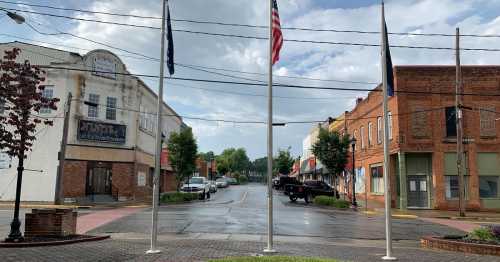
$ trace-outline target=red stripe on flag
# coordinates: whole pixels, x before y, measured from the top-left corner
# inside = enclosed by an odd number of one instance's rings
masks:
[[[273,36],[272,43],[272,64],[275,64],[278,60],[279,62],[279,54],[281,50],[283,43],[283,36],[282,34],[280,20],[276,1],[274,0],[274,7],[272,11],[272,32]]]

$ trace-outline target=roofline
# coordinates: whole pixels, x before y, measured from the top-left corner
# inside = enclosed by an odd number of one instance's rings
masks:
[[[63,52],[68,53],[72,55],[76,55],[80,57],[83,57],[80,53],[74,52],[69,51],[56,48],[48,47],[40,45],[38,45],[21,41],[19,41],[15,40],[15,41],[8,42],[4,42],[0,43],[0,45],[5,45],[17,43],[22,44],[29,45],[35,47],[48,49]]]

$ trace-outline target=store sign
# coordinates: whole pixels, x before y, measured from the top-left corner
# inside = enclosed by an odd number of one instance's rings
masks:
[[[93,68],[94,72],[93,73],[94,75],[112,79],[116,79],[116,63],[111,60],[103,58],[95,58],[93,62]]]
[[[83,140],[112,143],[123,144],[126,142],[126,126],[122,125],[106,123],[83,120],[80,119],[78,129],[78,139]]]
[[[138,177],[137,185],[140,186],[146,186],[146,174],[143,172],[138,172],[138,174],[137,179]]]
[[[6,169],[10,168],[11,162],[11,158],[8,154],[1,152],[0,153],[0,169]]]

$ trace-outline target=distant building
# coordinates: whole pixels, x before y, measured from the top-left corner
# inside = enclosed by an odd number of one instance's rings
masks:
[[[456,159],[455,84],[455,66],[398,66],[394,68],[396,95],[389,99],[390,179],[391,184],[392,206],[403,209],[410,208],[457,209],[459,192]],[[463,96],[465,171],[466,206],[468,210],[500,210],[500,126],[496,121],[500,107],[500,100],[495,96],[479,96],[478,94],[499,94],[500,66],[463,66],[464,94],[476,94]],[[357,139],[355,155],[356,179],[356,191],[359,199],[367,198],[374,203],[382,204],[384,199],[383,148],[382,94],[379,86],[366,98],[358,101],[354,109],[345,115],[347,132]],[[405,91],[418,91],[422,94],[405,93]],[[338,123],[332,129],[342,129]],[[352,164],[346,168],[352,169]]]
[[[39,117],[54,118],[54,127],[41,127],[36,135],[37,139],[26,161],[26,168],[41,171],[37,172],[24,171],[21,201],[54,201],[58,189],[66,202],[113,201],[142,201],[151,199],[154,165],[156,126],[156,114],[157,96],[139,77],[131,76],[118,56],[106,50],[93,50],[84,55],[18,42],[0,44],[0,53],[15,47],[22,49],[18,61],[29,60],[32,64],[55,67],[44,69],[46,76],[44,95],[59,98],[58,110],[42,109]],[[0,201],[10,201],[15,199],[15,183],[11,183],[16,177],[17,160],[9,160],[9,165],[4,164],[0,172],[0,184],[5,192],[0,192]],[[70,91],[73,95],[70,111],[68,142],[64,172],[58,176],[58,156],[62,135],[64,108]],[[184,124],[181,117],[165,103],[163,111],[162,133],[167,139],[171,132],[178,132]],[[161,191],[175,190],[174,176],[167,160],[168,153],[165,149],[162,155]],[[75,70],[60,69],[70,68]]]

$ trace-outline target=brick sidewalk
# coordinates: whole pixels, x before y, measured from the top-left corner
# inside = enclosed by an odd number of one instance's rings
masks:
[[[203,261],[213,258],[219,258],[231,256],[249,256],[261,254],[266,244],[262,242],[215,240],[185,240],[160,241],[159,246],[163,253],[154,255],[146,255],[145,251],[149,248],[149,242],[145,240],[107,240],[99,242],[93,242],[62,246],[14,249],[0,249],[0,256],[3,261],[102,261],[162,261],[166,262]],[[274,245],[281,255],[334,258],[342,260],[366,262],[380,261],[385,252],[383,248],[352,246],[343,246],[302,243],[281,243]],[[473,262],[500,262],[500,257],[482,256],[451,252],[427,250],[409,247],[394,247],[394,255],[401,261],[418,261],[424,262],[429,261],[458,262],[462,261]]]
[[[107,210],[97,211],[78,217],[77,222],[77,234],[84,234],[96,228],[114,221],[121,218],[134,214],[143,210],[142,208],[120,208],[118,209],[113,209]]]

